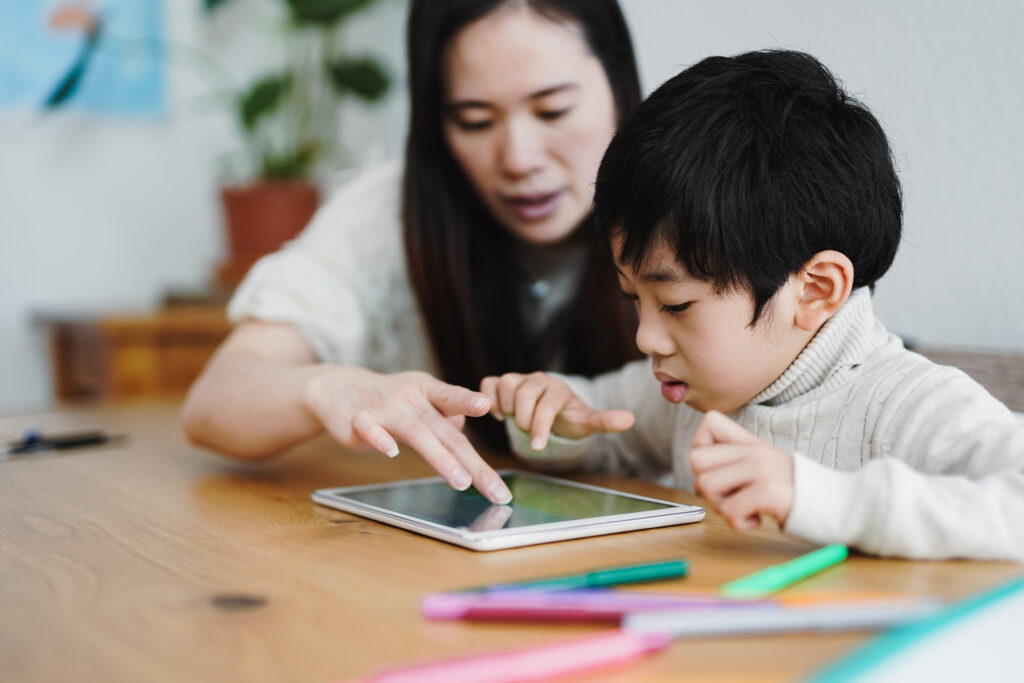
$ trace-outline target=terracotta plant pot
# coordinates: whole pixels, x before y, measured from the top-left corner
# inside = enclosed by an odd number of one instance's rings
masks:
[[[319,192],[316,185],[302,181],[260,181],[251,184],[225,187],[221,188],[221,198],[227,230],[229,256],[218,268],[217,282],[226,287],[236,286],[250,266],[260,257],[277,250],[287,241],[297,236],[310,221],[319,203]]]

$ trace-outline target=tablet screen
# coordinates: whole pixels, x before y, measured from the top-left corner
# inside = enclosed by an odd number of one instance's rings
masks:
[[[442,481],[415,481],[399,487],[385,487],[345,492],[345,498],[447,526],[478,531],[520,527],[632,513],[671,509],[674,505],[597,490],[576,487],[555,481],[509,473],[502,476],[514,496],[509,505],[493,505],[473,488],[462,492],[454,490]]]

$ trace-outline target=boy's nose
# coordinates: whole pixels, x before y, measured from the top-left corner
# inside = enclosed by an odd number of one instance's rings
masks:
[[[641,314],[639,318],[639,322],[636,335],[636,343],[639,350],[647,356],[668,356],[672,354],[674,348],[671,339],[656,319],[652,320],[655,316]]]

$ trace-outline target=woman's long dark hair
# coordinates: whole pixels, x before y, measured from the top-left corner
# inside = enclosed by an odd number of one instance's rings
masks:
[[[407,262],[411,279],[444,381],[476,389],[485,375],[542,370],[520,320],[512,236],[483,205],[448,148],[443,127],[444,89],[442,75],[444,47],[460,29],[492,12],[509,0],[412,0],[407,32],[411,111],[405,158],[402,213]],[[634,342],[635,319],[632,308],[619,296],[612,259],[591,234],[583,235],[591,251],[577,299],[567,308],[570,319],[565,372],[590,375],[617,368],[639,355]],[[610,84],[619,119],[631,112],[640,102],[639,80],[629,30],[616,0],[525,0],[530,8],[555,20],[567,20],[578,24],[590,49],[601,63]],[[478,431],[495,443],[501,434],[488,427],[478,423]],[[591,233],[590,217],[578,229]]]

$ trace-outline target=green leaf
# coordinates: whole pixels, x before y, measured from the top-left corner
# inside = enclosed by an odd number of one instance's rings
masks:
[[[349,16],[374,4],[377,0],[286,0],[291,12],[292,19],[297,23],[308,23],[328,26],[336,24]]]
[[[103,21],[97,16],[94,22],[86,32],[84,42],[75,61],[46,99],[44,105],[48,109],[56,109],[62,107],[77,91],[92,60],[104,30]]]
[[[290,151],[277,155],[265,155],[261,161],[261,177],[268,179],[304,179],[309,177],[312,168],[320,155],[320,148],[316,143],[307,142]]]
[[[202,4],[203,8],[206,12],[210,13],[214,11],[219,7],[225,4],[226,0],[202,0]]]
[[[238,109],[240,120],[244,129],[251,132],[257,124],[262,118],[276,109],[291,87],[291,75],[285,74],[265,77],[254,84],[239,98]]]
[[[369,56],[361,56],[349,58],[343,58],[331,64],[329,68],[332,83],[339,94],[351,94],[367,101],[375,101],[381,99],[389,90],[391,83],[391,78],[388,72],[380,62]]]

